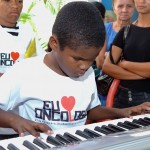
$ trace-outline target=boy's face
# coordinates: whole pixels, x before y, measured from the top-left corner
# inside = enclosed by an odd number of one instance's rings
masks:
[[[0,0],[0,25],[7,26],[7,27],[11,27],[15,26],[16,22],[18,19],[22,10],[23,4],[23,0]]]
[[[64,50],[60,50],[59,46],[58,45],[54,48],[53,49],[52,47],[53,51],[52,53],[54,54],[53,57],[55,60],[55,66],[57,67],[57,71],[59,67],[59,72],[60,74],[75,78],[82,76],[89,68],[93,63],[95,59],[99,53],[100,52],[100,48],[90,47],[85,46],[81,47],[80,47],[76,50],[70,49],[69,47],[65,47]]]

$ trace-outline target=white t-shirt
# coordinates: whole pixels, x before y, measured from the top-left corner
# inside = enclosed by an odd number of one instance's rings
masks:
[[[87,111],[101,104],[97,94],[97,91],[94,72],[92,68],[89,68],[87,72],[81,77],[77,78],[72,78],[60,75],[55,72],[46,66],[43,62],[44,56],[39,56],[26,59],[25,59],[17,63],[6,72],[0,79],[0,107],[5,110],[13,110],[19,107],[19,114],[23,117],[30,120],[41,123],[44,123],[48,125],[54,130],[63,128],[67,128],[80,125],[84,125],[87,118]]]
[[[0,73],[4,73],[15,63],[25,58],[30,57],[37,55],[41,55],[43,52],[42,48],[31,28],[26,24],[17,23],[16,28],[7,28],[0,26]],[[15,36],[7,32],[17,32],[18,34],[19,35]],[[26,54],[27,53],[29,54]]]

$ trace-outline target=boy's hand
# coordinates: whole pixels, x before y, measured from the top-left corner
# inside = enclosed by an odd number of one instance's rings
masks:
[[[144,102],[144,103],[137,106],[127,108],[121,109],[122,116],[127,117],[131,117],[135,115],[139,115],[147,113],[150,113],[150,102]]]
[[[26,132],[26,131],[30,133],[32,135],[36,137],[40,137],[40,136],[39,132],[43,132],[49,135],[50,134],[54,133],[53,132],[48,125],[34,122],[23,118],[19,116],[16,117],[18,118],[14,118],[10,125],[15,131],[19,133],[20,136],[24,136],[24,132]]]

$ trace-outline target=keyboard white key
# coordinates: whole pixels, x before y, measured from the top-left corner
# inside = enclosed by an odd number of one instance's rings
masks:
[[[57,134],[64,135],[64,133],[68,132],[70,134],[82,140],[76,143],[82,143],[84,141],[89,141],[86,138],[82,137],[81,136],[76,134],[76,132],[77,130],[84,131],[85,128],[89,129],[101,135],[101,137],[108,137],[108,135],[99,132],[93,129],[97,126],[101,128],[105,125],[106,126],[108,127],[109,124],[113,124],[113,125],[117,126],[118,122],[125,123],[123,122],[128,121],[132,122],[134,118],[135,119],[138,119],[136,120],[146,117],[150,118],[150,115],[148,114],[144,114],[146,115],[141,115],[135,116],[132,118],[126,118],[111,120],[106,121],[102,122],[95,123],[87,125],[74,127],[73,128],[58,130],[54,131],[54,134],[50,135],[55,138]],[[23,143],[26,140],[30,142],[40,150],[44,149],[33,143],[35,137],[31,136],[32,135],[27,135],[27,136],[15,138],[4,140],[0,141],[0,146],[1,146],[7,150],[9,149],[7,147],[9,143],[10,143],[14,144],[18,149],[23,150],[30,150],[24,146]],[[42,141],[46,144],[52,148],[49,149],[55,148],[56,146],[47,142],[47,137],[49,136],[41,132]],[[126,129],[122,127],[119,127],[130,132],[126,132],[129,134],[132,133],[131,130]],[[145,132],[145,136],[146,134],[150,135],[150,132]],[[58,149],[61,148],[63,149],[64,146],[59,146]],[[94,141],[94,138],[89,139]],[[75,144],[71,144],[69,145],[73,145]],[[140,132],[139,135],[140,133],[142,137],[142,135]],[[141,127],[143,127],[142,124]],[[97,141],[96,139],[95,141]],[[60,143],[60,140],[59,141]],[[96,143],[95,144],[96,146]]]

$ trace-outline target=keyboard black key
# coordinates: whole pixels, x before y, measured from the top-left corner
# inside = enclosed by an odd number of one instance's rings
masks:
[[[105,125],[102,125],[101,128],[107,130],[109,133],[110,134],[117,132],[113,129],[112,129],[109,127]]]
[[[137,121],[137,119],[133,119],[133,121],[131,122],[133,122],[140,125],[144,126],[148,126],[147,123],[144,122],[138,119]]]
[[[133,127],[121,122],[118,122],[117,125],[124,128],[129,130],[134,129],[136,128],[133,128]]]
[[[49,135],[47,138],[47,142],[55,146],[61,146],[65,144],[63,143],[54,137]]]
[[[119,131],[115,129],[108,125],[105,127],[105,129],[111,131],[109,132],[115,133]]]
[[[11,143],[9,144],[8,144],[7,148],[10,150],[19,150],[19,148],[18,148],[14,145]]]
[[[150,118],[146,117],[143,118],[147,120],[150,121]]]
[[[150,125],[150,121],[143,118],[140,118],[139,120],[146,123],[148,125]]]
[[[128,125],[133,126],[136,130],[136,128],[140,128],[141,126],[132,122],[127,121],[123,122],[126,123]]]
[[[67,132],[65,132],[64,135],[67,139],[73,142],[78,142],[82,140],[77,137]]]
[[[85,128],[84,131],[85,132],[91,137],[94,138],[102,136],[101,135],[97,133],[92,130]]]
[[[126,131],[126,130],[118,126],[112,124],[108,124],[108,127],[110,127],[118,132],[121,132]]]
[[[107,130],[100,128],[102,127],[96,126],[94,129],[94,130],[104,134],[106,135],[110,134]]]
[[[86,139],[90,139],[91,137],[87,134],[84,132],[80,130],[78,130],[74,133]]]
[[[70,141],[66,138],[60,134],[58,134],[54,137],[57,139],[62,142],[68,144],[73,142]]]
[[[40,147],[44,149],[49,148],[50,148],[50,146],[46,144],[46,143],[41,140],[37,138],[36,137],[33,141],[33,143]]]
[[[23,142],[23,145],[30,150],[41,150],[39,148],[34,145],[30,142],[26,140]]]
[[[4,147],[0,146],[0,150],[6,150]]]

